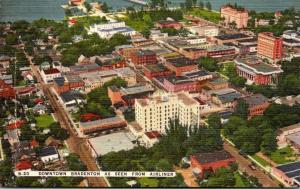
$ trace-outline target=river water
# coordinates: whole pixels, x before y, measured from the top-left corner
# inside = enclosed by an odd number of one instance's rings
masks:
[[[0,21],[14,21],[18,20],[23,19],[30,21],[41,18],[45,18],[50,19],[59,20],[64,18],[64,12],[60,5],[66,4],[68,0],[0,0]],[[272,11],[281,10],[292,7],[300,11],[300,0],[209,0],[210,1],[214,10],[219,10],[220,6],[229,3],[236,3],[249,9],[253,9],[260,12],[263,11]],[[108,5],[114,9],[119,9],[128,6],[135,5],[125,0],[99,0],[99,1],[108,3]],[[167,0],[174,6],[179,6],[180,2],[182,2],[185,0]],[[207,0],[201,0],[205,3]]]

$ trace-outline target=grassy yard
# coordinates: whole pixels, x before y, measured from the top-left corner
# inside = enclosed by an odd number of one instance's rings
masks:
[[[44,129],[49,127],[51,124],[55,122],[52,116],[47,114],[43,115],[41,115],[37,117],[36,116],[36,121],[37,127],[44,128]]]
[[[251,183],[246,179],[248,178],[246,178],[238,173],[239,172],[235,172],[234,174],[235,180],[236,178],[236,183],[234,187],[252,187]]]
[[[269,158],[273,161],[278,164],[282,164],[287,163],[293,161],[289,158],[292,158],[294,156],[293,151],[294,150],[289,147],[284,147],[286,148],[278,149],[274,152],[272,152],[269,156]]]
[[[268,166],[269,164],[267,161],[256,155],[252,155],[254,156],[250,156],[262,165],[264,166]]]
[[[227,76],[229,75],[228,68],[229,67],[233,67],[235,63],[233,61],[229,61],[229,62],[224,63],[220,65],[220,69],[219,72],[224,75]]]
[[[154,178],[151,178],[143,177],[138,179],[141,186],[142,187],[157,187],[158,185],[158,180]]]
[[[101,17],[97,16],[88,16],[86,17],[80,17],[76,18],[76,19],[78,23],[83,25],[85,27],[89,27],[90,25],[97,24],[106,23],[106,21],[104,21]]]
[[[190,15],[191,15],[199,17],[204,19],[215,23],[219,23],[219,22],[221,19],[221,17],[219,13],[207,10],[205,9],[195,8],[190,11],[189,11],[185,14]]]

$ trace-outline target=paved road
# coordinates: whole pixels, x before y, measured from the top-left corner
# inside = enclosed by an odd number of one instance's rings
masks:
[[[76,132],[72,127],[72,126],[68,118],[67,114],[62,106],[56,99],[53,94],[50,90],[49,85],[45,84],[42,79],[40,74],[37,69],[33,64],[30,57],[28,57],[30,61],[31,67],[35,76],[37,77],[37,81],[39,82],[40,86],[48,100],[49,100],[55,111],[55,115],[58,121],[63,128],[67,129],[70,135],[71,136],[67,139],[67,143],[70,151],[79,155],[82,162],[86,165],[88,170],[91,171],[99,171],[94,158],[92,157],[90,149],[88,147],[86,139],[81,138],[77,137]],[[90,186],[93,187],[107,187],[107,183],[105,182],[104,178],[96,177],[88,177],[88,181]]]
[[[258,168],[255,170],[251,169],[249,166],[251,163],[251,161],[245,158],[239,154],[238,150],[231,145],[227,142],[225,140],[224,145],[224,149],[228,151],[231,155],[235,157],[237,162],[238,163],[241,170],[247,172],[247,174],[255,177],[258,178],[259,182],[264,186],[262,187],[278,187],[278,183],[273,180],[261,170]]]

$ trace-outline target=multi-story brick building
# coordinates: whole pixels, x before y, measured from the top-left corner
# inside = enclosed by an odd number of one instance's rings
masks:
[[[169,125],[172,120],[178,119],[179,123],[187,127],[200,125],[200,106],[198,102],[194,99],[187,93],[181,92],[182,93],[172,94],[167,93],[163,94],[156,94],[146,99],[136,99],[135,106],[135,111],[136,121],[142,129],[143,132],[153,131],[157,131],[161,133],[165,133],[166,129]]]
[[[228,152],[224,150],[222,150],[218,151],[205,153],[198,153],[190,156],[191,163],[191,167],[193,168],[194,173],[198,175],[200,178],[204,178],[206,172],[211,171],[215,172],[218,169],[222,167],[228,168],[230,165],[230,164],[235,162],[235,158]]]
[[[268,98],[267,98],[261,94],[255,94],[253,95],[241,98],[241,100],[245,102],[248,106],[248,119],[250,119],[255,116],[262,115],[263,115],[264,111],[269,107],[270,103],[268,102]]]
[[[283,40],[281,37],[277,37],[272,34],[274,33],[268,32],[263,32],[258,34],[258,39],[257,52],[258,56],[263,57],[261,58],[266,58],[270,61],[274,63],[275,63],[281,60],[283,52],[282,54],[283,49],[282,48],[283,44]]]
[[[183,57],[179,57],[181,58],[168,59],[165,64],[166,67],[172,71],[175,72],[176,76],[182,76],[183,74],[183,72],[187,72],[195,70],[199,69],[198,68],[197,61],[191,60],[187,58]]]
[[[153,64],[157,63],[157,57],[156,53],[150,50],[138,50],[138,51],[131,53],[131,62],[136,65],[138,65]]]
[[[235,48],[231,46],[221,45],[216,45],[218,46],[214,46],[207,49],[207,56],[212,57],[220,57],[234,55],[236,52]]]
[[[193,60],[200,59],[198,58],[207,56],[207,50],[202,48],[197,48],[192,47],[188,48],[183,48],[179,49],[179,53],[180,53],[186,57]]]
[[[126,106],[130,106],[134,105],[135,99],[139,99],[148,97],[148,96],[154,92],[154,88],[150,85],[143,85],[139,84],[134,86],[117,88],[116,86],[112,86],[108,88],[108,95],[113,105],[120,103],[121,104]]]
[[[56,78],[54,78],[54,80],[53,85],[54,83],[54,88],[58,94],[70,91],[71,90],[84,90],[84,81],[77,75],[65,75],[67,76]]]
[[[156,27],[161,29],[166,28],[171,28],[176,29],[178,30],[182,28],[182,24],[178,23],[180,22],[167,20],[161,20],[163,21],[159,21],[156,23]]]
[[[236,24],[236,28],[240,29],[242,28],[246,28],[247,26],[248,21],[249,17],[248,12],[246,9],[242,8],[236,8],[232,6],[228,5],[221,7],[221,17],[225,19],[224,22],[226,26],[230,26],[231,25],[229,24],[234,22]]]
[[[148,65],[144,65],[143,70],[144,70],[144,74],[148,79],[152,80],[154,76],[155,77],[159,77],[170,76],[172,73],[173,72],[168,69],[162,64],[150,64]]]
[[[198,82],[194,80],[192,80],[187,77],[183,76],[177,76],[179,77],[170,76],[172,77],[164,78],[163,83],[164,88],[169,92],[177,92],[181,91],[194,92],[198,90]]]
[[[239,76],[243,77],[249,81],[258,85],[267,85],[272,84],[277,82],[278,75],[282,72],[283,72],[280,68],[271,66],[271,65],[265,63],[260,59],[258,57],[252,56],[247,56],[247,57],[235,59],[236,69]]]

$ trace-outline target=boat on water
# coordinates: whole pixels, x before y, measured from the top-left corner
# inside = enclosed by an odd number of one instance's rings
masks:
[[[129,2],[138,4],[142,5],[146,5],[149,3],[147,1],[143,0],[126,0]]]

